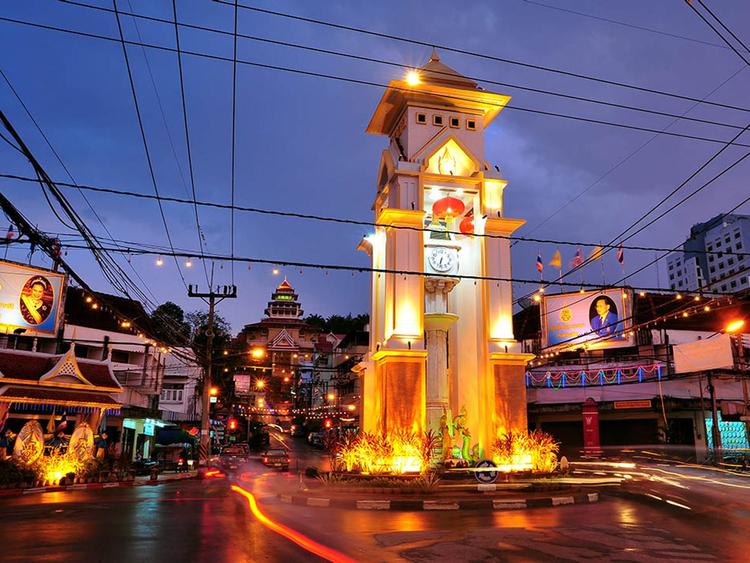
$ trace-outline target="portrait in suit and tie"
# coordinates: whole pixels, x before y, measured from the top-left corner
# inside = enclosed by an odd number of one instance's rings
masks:
[[[591,329],[599,336],[620,338],[624,337],[619,332],[620,325],[616,306],[611,298],[604,296],[600,296],[594,300],[589,312]]]

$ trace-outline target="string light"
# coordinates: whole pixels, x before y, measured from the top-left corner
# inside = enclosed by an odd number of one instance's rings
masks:
[[[275,268],[271,270],[273,275],[278,275],[280,273],[279,269]]]
[[[191,260],[186,260],[184,265],[185,265],[186,268],[190,268],[194,265],[193,264]]]
[[[158,257],[155,262],[156,266],[160,266],[159,267],[163,266],[164,262],[164,260],[160,257]]]

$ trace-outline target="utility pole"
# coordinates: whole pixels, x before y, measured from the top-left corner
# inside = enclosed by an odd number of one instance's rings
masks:
[[[208,326],[206,330],[207,344],[207,359],[204,374],[202,397],[202,406],[201,429],[199,451],[199,466],[207,467],[210,456],[210,389],[212,384],[213,350],[215,305],[225,299],[237,297],[237,289],[235,285],[218,286],[216,293],[211,289],[207,292],[197,292],[198,286],[188,285],[188,296],[202,298],[209,306]]]
[[[743,338],[742,332],[737,334],[738,358],[738,367],[742,385],[743,399],[745,410],[743,418],[745,423],[746,437],[750,442],[750,399],[748,389],[747,372],[745,364]]]
[[[707,378],[708,382],[708,389],[711,402],[712,416],[712,435],[714,451],[713,462],[717,466],[721,464],[723,457],[723,451],[719,424],[717,404],[713,379],[711,372],[709,371]]]

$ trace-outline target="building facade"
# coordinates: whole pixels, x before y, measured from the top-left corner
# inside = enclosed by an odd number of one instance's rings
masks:
[[[674,252],[667,256],[667,272],[670,289],[678,291],[702,290],[724,293],[734,293],[750,288],[750,256],[744,256],[750,243],[750,215],[722,214],[702,223],[693,226],[681,252]]]

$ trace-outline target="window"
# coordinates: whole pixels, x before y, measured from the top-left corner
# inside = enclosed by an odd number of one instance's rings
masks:
[[[426,114],[422,113],[417,113],[416,116],[416,122],[419,124],[426,124],[427,122],[427,118]]]
[[[708,245],[707,247],[707,251],[709,251],[709,252],[713,250],[713,246],[712,245]]]
[[[716,269],[715,266],[710,266],[709,270],[711,273],[715,273]]]
[[[87,346],[83,346],[79,344],[76,344],[75,349],[75,356],[79,358],[87,358],[88,356],[89,347]]]
[[[720,239],[715,242],[717,248],[721,246],[722,245],[722,241]]]
[[[721,258],[723,257],[723,253],[722,252],[718,252],[717,256],[719,257],[717,258]]]
[[[125,351],[119,350],[111,350],[111,361],[115,363],[129,363],[129,353]]]
[[[713,262],[714,260],[714,255],[712,254],[708,256],[708,260],[709,262]]]
[[[718,266],[720,270],[721,269],[724,269],[725,265],[723,262],[719,262]]]
[[[670,283],[670,287],[673,291],[675,289],[675,285],[674,283]]]
[[[674,280],[674,274],[672,273],[669,274],[669,279],[672,280]]]
[[[674,264],[672,263],[670,263],[668,267],[668,268],[671,272],[674,268]]]
[[[682,276],[682,270],[677,270],[676,274],[677,274],[678,277]]]
[[[460,119],[456,117],[451,117],[450,120],[450,127],[453,128],[459,128],[460,126]]]
[[[732,289],[737,287],[737,282],[736,280],[732,280],[730,284]]]
[[[729,257],[727,261],[727,264],[731,266],[732,265],[734,264],[734,258],[730,257]]]
[[[476,130],[476,120],[474,119],[467,119],[466,122],[466,129],[471,130]]]
[[[722,284],[721,289],[721,291],[727,291],[727,286],[726,284]]]
[[[739,231],[735,231],[734,234],[734,238],[737,239],[741,238],[741,233]]]
[[[747,285],[748,283],[748,278],[749,277],[745,276],[741,278],[740,279],[740,283],[743,285]]]
[[[441,115],[433,115],[433,125],[440,126],[442,126],[444,122],[443,116]]]
[[[724,240],[725,243],[728,244],[732,241],[731,240],[729,236],[726,236]]]
[[[736,243],[736,249],[739,250],[743,248],[743,245],[741,241],[740,241]]]

